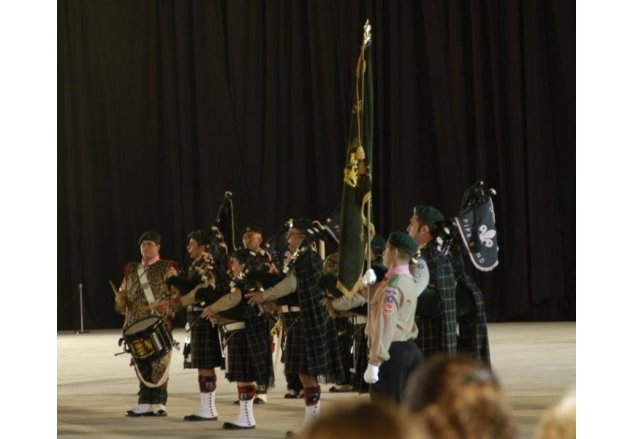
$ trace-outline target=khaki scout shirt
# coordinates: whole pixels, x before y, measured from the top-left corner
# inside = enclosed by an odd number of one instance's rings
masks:
[[[411,276],[404,274],[396,274],[388,279],[384,279],[379,285],[370,302],[370,315],[365,331],[368,337],[369,355],[369,364],[379,365],[389,359],[389,349],[392,342],[406,341],[415,338],[418,334],[418,329],[414,321],[417,299],[419,288]]]

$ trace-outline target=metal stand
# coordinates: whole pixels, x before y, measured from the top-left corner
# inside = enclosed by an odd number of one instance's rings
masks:
[[[81,334],[88,333],[91,331],[84,330],[83,311],[83,285],[81,282],[78,287],[79,287],[80,312],[80,329],[79,331],[75,331],[75,334]]]

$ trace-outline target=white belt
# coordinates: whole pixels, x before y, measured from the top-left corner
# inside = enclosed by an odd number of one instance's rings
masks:
[[[230,323],[222,325],[222,328],[227,332],[229,332],[245,328],[245,324],[243,321],[241,322]]]
[[[298,306],[294,306],[282,305],[279,309],[279,313],[300,312],[301,310],[302,309]]]
[[[367,323],[367,317],[362,315],[354,315],[356,316],[352,316],[354,324],[363,324]]]

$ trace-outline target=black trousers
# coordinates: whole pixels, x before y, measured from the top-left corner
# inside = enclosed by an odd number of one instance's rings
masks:
[[[149,404],[166,404],[168,396],[167,389],[167,384],[160,387],[155,388],[151,388],[146,386],[141,382],[139,383],[138,402],[140,404],[146,403]]]
[[[390,359],[386,362],[380,365],[379,372],[379,380],[377,383],[370,385],[370,394],[372,401],[387,399],[399,404],[402,400],[405,387],[408,377],[415,368],[422,360],[422,356],[420,350],[414,340],[401,342],[393,342],[389,348]]]

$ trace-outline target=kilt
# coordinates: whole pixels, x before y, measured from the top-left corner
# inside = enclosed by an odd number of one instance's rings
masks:
[[[186,360],[184,363],[184,368],[189,369],[193,368],[200,369],[211,369],[217,367],[224,367],[224,363],[217,328],[213,326],[208,320],[199,319],[191,328],[190,336],[191,362]],[[187,320],[190,325],[200,316],[202,311],[187,311]]]
[[[457,350],[459,353],[471,355],[474,358],[478,358],[477,327],[477,318],[475,313],[463,316],[458,318],[458,325]]]
[[[249,348],[245,328],[229,332],[224,335],[224,339],[226,344],[226,360],[225,377],[231,382],[239,381],[246,382],[257,381],[255,375],[249,356]]]
[[[302,330],[300,322],[301,312],[290,312],[281,314],[282,321],[284,326],[284,342],[281,360],[284,365],[284,371],[286,375],[291,374],[296,374],[305,373],[307,369],[306,362],[306,356],[303,350]]]
[[[434,355],[443,352],[442,345],[442,335],[441,333],[442,317],[439,315],[432,317],[416,315],[415,318],[415,322],[419,330],[418,336],[416,341],[422,353],[422,356],[424,360],[428,359]]]
[[[267,351],[266,347],[258,347],[263,349],[257,349],[253,345],[254,341],[247,336],[247,330],[243,328],[225,333],[224,338],[226,345],[226,362],[225,377],[231,382],[248,382],[255,381],[259,384],[268,385],[272,382],[272,356]],[[265,352],[267,355],[254,355],[255,352]]]

